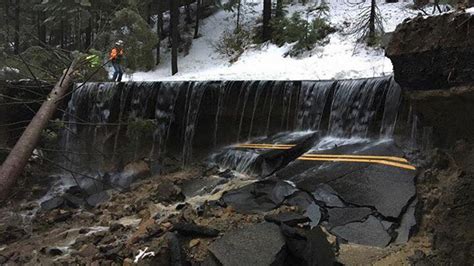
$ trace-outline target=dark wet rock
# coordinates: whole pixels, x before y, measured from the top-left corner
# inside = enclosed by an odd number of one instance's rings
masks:
[[[310,230],[301,230],[284,225],[281,225],[281,231],[285,237],[287,250],[288,255],[285,260],[285,265],[335,265],[336,261],[334,251],[320,227],[315,227]]]
[[[49,199],[41,203],[41,206],[42,210],[47,211],[48,211],[62,207],[64,203],[64,199],[61,197],[55,197],[50,199]]]
[[[181,247],[180,241],[176,234],[174,233],[167,233],[165,236],[168,241],[168,245],[170,252],[170,265],[175,266],[179,266],[184,265],[185,261],[184,255],[182,250]]]
[[[112,223],[114,224],[111,224],[109,228],[110,232],[116,232],[126,227],[121,224],[117,223]]]
[[[226,179],[231,179],[235,177],[235,175],[232,170],[228,169],[226,170],[218,173],[218,176]]]
[[[180,223],[173,225],[173,231],[176,231],[180,234],[184,236],[199,237],[216,237],[218,236],[220,232],[218,230],[204,226],[194,224],[190,223]]]
[[[415,214],[416,208],[418,201],[416,198],[409,206],[407,210],[403,215],[402,218],[400,225],[395,231],[398,233],[397,237],[394,242],[398,244],[400,244],[407,243],[414,230],[414,229],[417,224],[417,222]]]
[[[364,245],[383,247],[387,246],[391,242],[391,237],[384,228],[381,222],[374,216],[370,215],[364,222],[355,222],[347,224],[343,226],[338,226],[331,229],[331,232],[337,236],[351,243],[354,243]]]
[[[359,222],[365,220],[365,218],[373,212],[370,208],[363,207],[359,208],[351,207],[346,208],[328,208],[327,210],[329,218],[328,219],[328,224],[329,228],[345,225],[352,222]]]
[[[212,177],[207,177],[195,178],[188,180],[184,181],[182,185],[180,186],[185,197],[189,198],[194,196],[207,194],[212,192],[213,189],[217,186],[221,184],[223,184],[228,181],[227,180],[223,178],[218,177],[214,177],[210,176]]]
[[[0,223],[0,244],[8,244],[14,242],[23,238],[27,236],[28,234],[24,229],[18,226],[14,225],[10,225],[2,226]]]
[[[74,186],[72,186],[68,188],[65,192],[65,194],[68,194],[76,196],[80,196],[84,195],[85,192],[80,186],[76,185]]]
[[[79,208],[86,205],[86,201],[82,198],[76,196],[72,194],[67,193],[62,196],[64,200],[66,206],[70,207],[71,208]]]
[[[41,249],[41,251],[42,253],[50,256],[59,256],[63,254],[63,251],[56,247],[45,247]]]
[[[309,222],[311,220],[307,217],[293,212],[286,212],[282,213],[269,215],[265,215],[264,219],[269,222],[275,223],[279,225],[283,223],[290,226],[296,226],[297,224]]]
[[[94,178],[84,178],[79,181],[80,188],[82,189],[85,195],[92,195],[98,193],[99,193],[105,189],[104,182],[102,178],[103,177],[98,176]]]
[[[286,203],[287,204],[291,206],[296,206],[300,208],[302,210],[306,209],[308,206],[314,202],[314,199],[307,193],[303,191],[297,191],[292,195],[287,198]]]
[[[200,205],[196,207],[196,213],[198,216],[202,216],[204,215],[206,211],[206,207],[204,205]]]
[[[322,184],[315,189],[312,194],[315,199],[316,200],[324,203],[326,206],[331,207],[345,207],[345,205],[337,195],[337,193],[329,186],[325,184]]]
[[[263,180],[265,181],[256,182],[238,189],[230,191],[224,194],[222,198],[225,203],[231,206],[240,212],[247,213],[265,212],[273,209],[277,207],[289,196],[290,196],[297,191],[292,185],[287,182],[272,180]]]
[[[4,264],[8,262],[8,258],[6,256],[0,255],[0,265]]]
[[[102,246],[99,248],[104,258],[107,259],[116,261],[118,260],[122,260],[123,258],[120,253],[123,249],[124,246],[122,245],[104,245],[106,246]]]
[[[164,181],[159,183],[156,189],[150,197],[150,199],[156,202],[169,203],[179,201],[183,201],[184,199],[184,195],[182,194],[182,190],[172,182],[168,180],[164,180]]]
[[[110,198],[109,194],[105,191],[101,191],[101,192],[94,194],[88,197],[86,201],[89,206],[95,207],[109,200]]]
[[[181,210],[187,206],[189,204],[185,203],[181,203],[177,204],[175,209],[177,210]]]
[[[226,266],[255,265],[271,265],[274,263],[282,263],[280,255],[285,245],[285,240],[277,225],[270,223],[262,223],[258,224],[246,226],[240,229],[228,232],[221,238],[212,243],[209,247],[209,250],[218,262],[222,265]]]
[[[304,216],[308,217],[310,220],[310,225],[312,228],[316,226],[320,223],[321,219],[322,216],[321,211],[318,205],[314,203],[312,203],[305,209]]]
[[[173,157],[166,156],[163,160],[161,166],[161,174],[165,174],[174,173],[179,171],[182,170],[183,165],[181,160],[177,158]]]

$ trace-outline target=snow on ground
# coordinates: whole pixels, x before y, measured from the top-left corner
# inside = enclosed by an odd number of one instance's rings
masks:
[[[234,29],[236,20],[231,12],[220,11],[204,20],[200,30],[202,37],[193,41],[192,47],[188,55],[179,58],[179,73],[174,76],[170,74],[170,53],[163,53],[163,62],[153,71],[135,73],[126,77],[127,80],[141,81],[164,80],[309,80],[355,78],[380,76],[392,73],[392,64],[381,49],[377,50],[359,45],[356,46],[356,37],[339,32],[330,35],[330,41],[325,47],[317,47],[310,53],[313,55],[300,59],[283,56],[291,48],[290,44],[281,47],[271,44],[267,44],[249,49],[233,64],[229,63],[229,59],[216,53],[213,44],[217,42],[225,30]],[[348,26],[343,23],[352,22],[360,14],[362,6],[370,5],[370,1],[357,5],[349,4],[357,1],[347,0],[330,0],[330,23],[339,28],[347,30]],[[397,3],[387,3],[383,0],[378,2],[384,18],[384,27],[386,32],[393,31],[404,19],[415,16],[417,12],[408,8],[412,1],[402,0]],[[289,12],[305,9],[300,4],[288,8]],[[261,5],[255,8],[261,11]],[[259,12],[253,16],[258,16],[262,12]]]

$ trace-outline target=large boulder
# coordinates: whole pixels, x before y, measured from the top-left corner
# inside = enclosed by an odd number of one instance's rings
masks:
[[[467,84],[474,81],[474,39],[474,35],[470,33],[474,25],[474,20],[470,13],[448,13],[443,15],[424,18],[420,16],[399,25],[396,29],[386,50],[386,56],[391,59],[394,68],[395,80],[403,87],[410,89],[418,89],[428,90],[448,88],[453,85]]]

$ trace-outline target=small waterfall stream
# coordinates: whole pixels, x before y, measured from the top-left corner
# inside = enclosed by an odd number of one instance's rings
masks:
[[[401,89],[389,76],[380,78],[334,81],[249,81],[167,82],[109,83],[87,83],[73,93],[64,117],[66,128],[63,135],[63,143],[65,150],[88,154],[88,162],[94,161],[94,165],[105,163],[96,156],[125,160],[147,157],[158,160],[164,151],[174,153],[187,165],[196,156],[210,152],[213,148],[227,145],[237,141],[245,141],[255,137],[275,134],[284,131],[292,131],[319,130],[329,136],[340,138],[358,138],[381,137],[390,138],[395,129],[401,97]],[[75,163],[80,162],[79,158],[68,158]],[[137,129],[131,131],[130,126],[142,125]]]

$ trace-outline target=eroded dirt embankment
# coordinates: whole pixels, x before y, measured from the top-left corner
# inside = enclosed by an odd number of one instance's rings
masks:
[[[439,90],[411,91],[406,93],[407,101],[412,105],[412,111],[417,115],[419,126],[430,133],[431,146],[436,148],[425,153],[431,163],[424,168],[418,176],[417,185],[418,194],[421,202],[420,216],[421,222],[417,235],[427,235],[432,246],[430,252],[426,254],[420,252],[414,258],[415,262],[424,262],[436,265],[450,264],[457,265],[470,265],[474,260],[474,231],[471,226],[474,215],[472,211],[474,204],[474,141],[473,137],[474,113],[474,87],[468,85]]]
[[[426,236],[431,246],[429,253],[417,252],[412,261],[438,265],[442,264],[469,265],[473,263],[474,230],[470,226],[473,217],[472,210],[474,206],[473,197],[474,180],[472,163],[474,158],[473,147],[474,103],[474,64],[472,59],[474,54],[474,38],[472,33],[473,19],[470,13],[451,13],[427,18],[419,17],[408,21],[398,26],[388,47],[386,53],[393,63],[395,79],[405,90],[405,101],[410,108],[411,125],[404,130],[420,142],[430,142],[429,147],[435,147],[422,153],[430,159],[417,178],[417,191],[421,203],[420,214],[421,223],[415,238],[421,236]]]
[[[471,14],[455,12],[426,18],[420,16],[399,25],[394,33],[386,51],[386,55],[393,62],[395,78],[399,84],[407,89],[428,90],[447,88],[452,86],[468,84],[474,82],[474,49],[474,35],[472,31],[474,27],[474,20]]]

